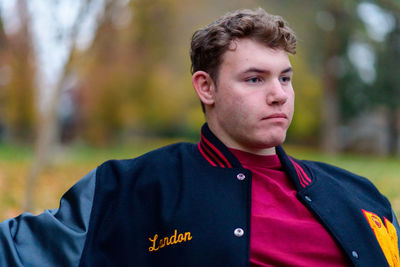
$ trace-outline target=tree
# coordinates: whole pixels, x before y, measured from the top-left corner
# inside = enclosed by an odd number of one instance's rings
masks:
[[[342,64],[346,64],[346,54],[354,28],[357,27],[357,20],[354,14],[357,1],[351,2],[345,1],[327,0],[321,2],[323,12],[332,22],[332,27],[320,37],[323,41],[322,46],[322,59],[323,79],[324,83],[323,88],[323,100],[322,109],[324,112],[322,127],[322,147],[326,152],[335,153],[339,151],[339,133],[338,131],[341,119],[340,101],[341,97],[340,87],[345,86],[343,83]]]
[[[386,41],[379,51],[378,57],[377,80],[374,87],[374,93],[371,102],[377,105],[383,105],[385,108],[388,125],[388,146],[387,150],[389,154],[394,155],[399,153],[400,127],[400,64],[399,60],[400,56],[400,16],[398,12],[394,12],[393,16],[395,20],[395,27],[389,34]]]
[[[0,142],[2,141],[4,133],[5,121],[5,115],[4,117],[5,109],[4,110],[5,102],[5,96],[4,92],[5,90],[5,86],[7,82],[6,79],[9,78],[5,76],[8,74],[4,72],[8,69],[9,71],[9,69],[6,58],[7,52],[7,45],[6,47],[7,38],[4,29],[3,24],[3,20],[0,11]]]
[[[69,28],[62,27],[62,20],[55,17],[53,21],[53,26],[58,27],[61,38],[66,44],[66,59],[63,63],[60,74],[56,80],[52,83],[41,82],[37,84],[40,86],[50,86],[50,99],[43,108],[42,112],[38,112],[37,135],[35,142],[35,152],[31,170],[27,180],[26,195],[24,206],[24,210],[28,211],[32,210],[34,203],[34,189],[42,169],[48,162],[51,153],[58,141],[58,132],[57,109],[62,91],[67,81],[71,74],[71,67],[70,63],[74,54],[76,48],[77,40],[80,28],[82,22],[88,15],[94,1],[90,0],[81,1],[78,12]],[[27,4],[26,0],[19,0],[25,11],[27,14]],[[56,9],[61,2],[59,1],[53,3],[50,7]],[[43,81],[41,74],[38,70],[37,75],[37,79]]]
[[[20,26],[17,31],[7,36],[2,29],[0,34],[1,48],[3,51],[2,55],[3,71],[8,72],[9,79],[8,83],[4,85],[4,103],[3,110],[4,120],[10,134],[8,135],[15,141],[20,142],[33,139],[34,135],[35,112],[34,97],[34,75],[35,67],[33,63],[35,61],[32,44],[30,28],[30,19],[25,1],[18,0],[16,5]]]
[[[177,100],[183,99],[193,91],[182,88],[181,81],[183,76],[176,70],[182,67],[187,58],[178,60],[173,56],[177,53],[176,38],[182,43],[182,38],[179,31],[175,32],[177,6],[176,1],[170,0],[144,1],[140,0],[130,2],[122,11],[117,2],[113,8],[107,9],[91,48],[83,52],[75,64],[81,68],[81,86],[80,95],[83,118],[82,129],[86,141],[92,144],[102,145],[115,141],[126,132],[165,133],[172,129],[177,130],[185,114],[182,109],[186,102]],[[123,17],[127,10],[134,14],[128,22],[121,26],[115,17]],[[187,67],[184,74],[189,77]]]

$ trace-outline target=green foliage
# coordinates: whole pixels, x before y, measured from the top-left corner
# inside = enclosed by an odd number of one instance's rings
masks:
[[[271,13],[282,15],[298,35],[298,53],[291,58],[294,69],[294,86],[296,93],[296,112],[288,137],[295,142],[314,142],[319,139],[326,109],[323,103],[324,90],[333,89],[337,94],[339,115],[342,123],[355,117],[357,113],[369,108],[375,104],[397,106],[400,102],[398,88],[398,57],[394,56],[399,50],[395,44],[400,32],[393,32],[387,43],[377,44],[378,58],[377,70],[378,80],[375,86],[367,85],[361,81],[356,69],[348,58],[348,46],[353,40],[371,43],[366,33],[365,26],[357,15],[357,5],[363,1],[328,0],[314,1],[273,0],[269,1],[256,0],[230,1],[134,0],[121,8],[121,1],[109,1],[101,18],[91,47],[85,51],[75,51],[71,69],[79,76],[77,117],[79,124],[77,136],[90,144],[103,145],[119,141],[136,134],[194,135],[204,121],[199,102],[191,85],[189,54],[189,41],[194,30],[207,24],[225,12],[241,8],[254,8],[261,6]],[[22,36],[11,37],[17,41],[11,50],[7,50],[8,59],[3,58],[0,46],[0,58],[12,67],[12,79],[5,89],[0,88],[0,119],[11,131],[11,135],[23,139],[31,138],[36,124],[35,116],[36,110],[34,95],[32,58],[29,44],[23,47]],[[322,29],[317,18],[334,18],[334,26],[330,29]],[[395,0],[374,1],[386,9],[399,10]],[[121,24],[119,19],[126,16],[130,19]],[[331,58],[340,59],[332,64]]]
[[[6,35],[3,26],[3,21],[0,16],[0,110],[0,124],[4,123],[6,125],[0,125],[7,129],[12,140],[20,142],[32,140],[35,132],[36,115],[36,109],[34,93],[34,65],[32,59],[33,50],[31,41],[27,29],[26,21],[21,16],[20,21],[21,24],[19,30],[12,35]]]
[[[20,55],[16,55],[11,61],[12,76],[10,82],[5,89],[4,114],[6,123],[9,127],[14,140],[19,141],[32,140],[33,138],[35,127],[36,112],[33,81],[33,72],[28,60],[29,58],[27,54],[23,53]],[[18,51],[21,52],[28,52],[26,51]]]
[[[400,54],[400,14],[393,14],[395,21],[395,26],[392,32],[388,34],[386,42],[378,45],[378,57],[377,80],[374,87],[372,88],[373,92],[373,100],[376,103],[388,105],[392,111],[400,106],[400,60],[399,62]]]
[[[289,140],[304,142],[307,141],[315,142],[315,137],[320,126],[321,116],[321,106],[320,106],[322,95],[321,96],[322,88],[321,90],[322,85],[320,80],[317,75],[310,71],[310,69],[302,52],[302,48],[300,47],[297,55],[292,58],[292,64],[294,69],[293,84],[296,96],[295,107],[295,111],[292,124],[288,133]]]

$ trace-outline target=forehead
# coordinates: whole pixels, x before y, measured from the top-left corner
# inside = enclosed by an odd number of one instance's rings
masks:
[[[287,68],[291,66],[289,58],[287,52],[282,49],[275,49],[268,47],[264,44],[250,39],[239,39],[231,42],[227,51],[223,54],[221,65],[221,69],[226,67],[238,69],[245,69],[253,67],[264,69],[267,71],[274,70],[282,70]]]

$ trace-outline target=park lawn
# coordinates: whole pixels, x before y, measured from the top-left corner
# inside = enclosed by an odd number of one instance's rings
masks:
[[[41,177],[35,190],[35,214],[39,213],[48,208],[57,208],[60,198],[65,191],[91,170],[106,160],[115,159],[132,158],[152,149],[173,142],[169,140],[158,140],[154,141],[141,141],[134,145],[117,146],[112,148],[97,149],[81,146],[70,147],[53,156],[54,162],[43,170]],[[289,146],[285,148],[289,154],[297,158],[315,160],[330,163],[369,178],[378,188],[381,192],[389,198],[398,217],[400,218],[400,158],[390,158],[349,154],[342,154],[335,156],[326,155],[314,150]],[[21,208],[25,192],[25,182],[31,166],[32,154],[30,148],[0,145],[0,221],[17,215],[22,212]]]

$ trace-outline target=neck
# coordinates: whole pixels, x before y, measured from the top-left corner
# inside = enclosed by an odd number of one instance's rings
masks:
[[[275,147],[263,148],[250,148],[241,146],[229,145],[228,145],[224,143],[227,147],[239,150],[250,153],[258,155],[276,155],[276,151]]]
[[[236,141],[227,134],[221,129],[208,120],[208,125],[210,129],[213,133],[222,143],[229,148],[231,148],[258,155],[274,155],[276,154],[276,150],[274,146],[270,147],[256,146],[252,146],[249,144],[240,144],[242,143]]]

